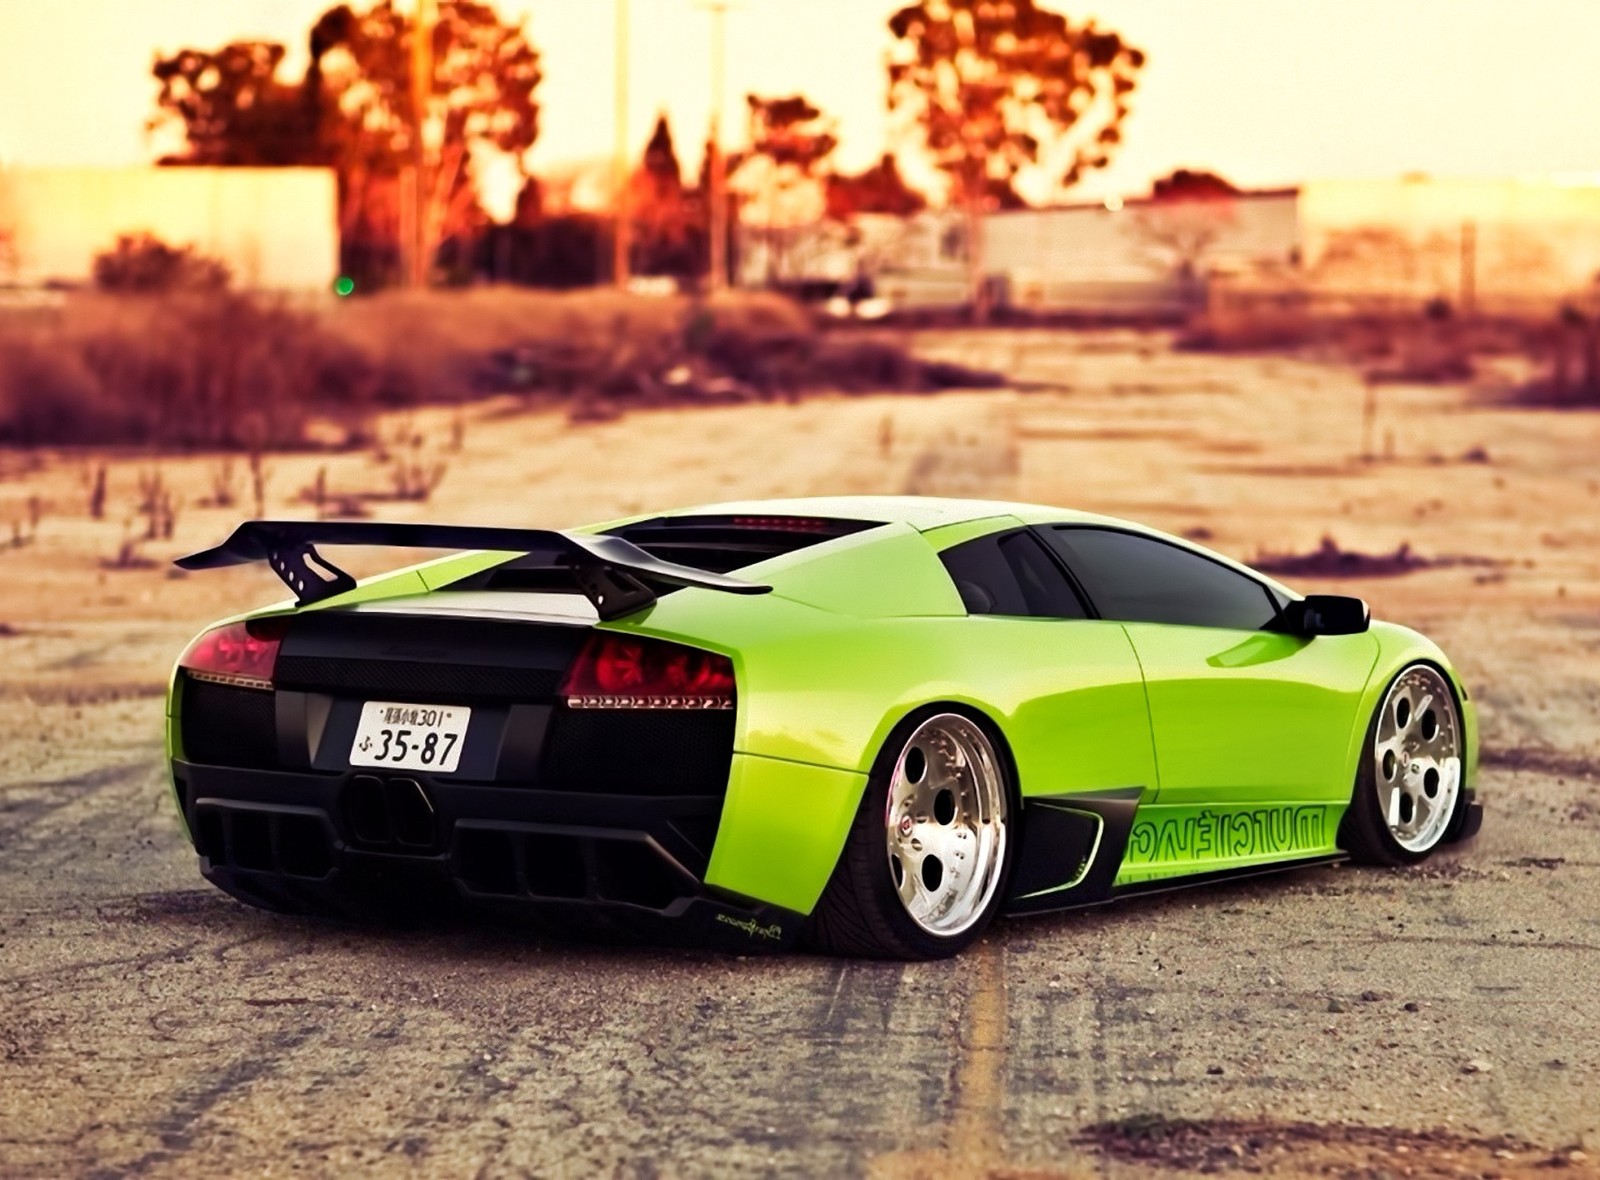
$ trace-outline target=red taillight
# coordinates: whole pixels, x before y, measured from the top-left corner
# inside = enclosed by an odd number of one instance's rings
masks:
[[[731,661],[722,655],[661,641],[599,632],[592,635],[565,677],[560,693],[569,707],[597,709],[731,709],[734,705],[734,676]]]
[[[271,689],[273,672],[284,628],[279,620],[267,619],[226,625],[204,633],[192,642],[180,658],[179,665],[196,679],[248,688]]]

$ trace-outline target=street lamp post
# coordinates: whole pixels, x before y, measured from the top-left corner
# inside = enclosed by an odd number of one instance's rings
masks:
[[[709,156],[710,241],[708,287],[711,293],[721,292],[726,286],[728,274],[727,243],[729,223],[726,184],[726,171],[721,139],[721,117],[725,96],[726,53],[725,42],[726,15],[736,0],[696,0],[697,5],[708,11],[711,17],[711,106],[710,131],[707,148]]]
[[[616,0],[615,11],[616,33],[615,82],[614,202],[615,224],[613,239],[613,280],[618,289],[626,290],[630,284],[631,260],[632,215],[628,152],[629,54],[629,0]]]
[[[411,44],[411,94],[410,159],[408,172],[402,177],[402,233],[407,285],[413,288],[426,287],[431,260],[430,189],[429,160],[424,128],[432,95],[433,71],[433,32],[437,19],[435,0],[417,0]]]

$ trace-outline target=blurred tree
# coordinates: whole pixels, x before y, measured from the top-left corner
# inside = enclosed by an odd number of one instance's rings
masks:
[[[884,153],[878,163],[858,174],[829,173],[825,179],[827,215],[832,220],[847,221],[860,213],[879,213],[906,217],[921,211],[927,206],[926,198],[904,181],[895,158],[891,153]]]
[[[894,41],[888,68],[890,110],[913,127],[930,158],[949,177],[951,198],[966,214],[970,296],[975,319],[983,320],[988,310],[981,216],[999,192],[1002,196],[1023,170],[1044,170],[1059,188],[1072,185],[1087,171],[1105,166],[1120,139],[1127,101],[1146,56],[1114,32],[1099,30],[1091,20],[1079,26],[1030,0],[922,0],[899,9],[889,20]]]
[[[536,176],[528,176],[518,193],[512,223],[516,225],[529,225],[538,221],[544,214],[545,196],[543,183]]]
[[[1218,174],[1205,170],[1194,170],[1181,168],[1153,182],[1151,195],[1156,201],[1236,197],[1241,190]]]
[[[732,162],[730,187],[744,197],[742,222],[765,248],[769,285],[779,279],[789,243],[799,229],[822,219],[826,210],[826,196],[817,172],[838,146],[834,122],[802,95],[771,98],[747,95],[750,148]]]
[[[1130,224],[1135,235],[1142,240],[1151,256],[1166,269],[1191,301],[1203,299],[1202,265],[1219,239],[1238,224],[1235,199],[1241,190],[1217,174],[1202,170],[1179,169],[1153,182],[1150,200],[1132,211]]]
[[[475,171],[495,152],[513,161],[516,175],[524,177],[523,158],[538,136],[539,56],[519,22],[506,22],[483,0],[440,0],[432,32],[433,66],[426,109],[415,111],[411,78],[413,20],[390,0],[381,0],[362,13],[343,3],[326,10],[309,34],[310,63],[300,83],[278,79],[284,46],[257,42],[234,43],[213,52],[185,49],[155,62],[153,72],[161,86],[153,126],[177,125],[185,137],[185,150],[161,160],[167,164],[320,165],[337,169],[340,183],[340,223],[346,272],[356,275],[365,290],[392,276],[399,244],[401,179],[410,163],[413,128],[419,129],[425,146],[423,241],[434,244],[483,224]]]
[[[183,49],[168,58],[157,58],[152,71],[161,86],[157,101],[160,112],[151,122],[152,126],[175,120],[182,125],[187,147],[181,154],[161,158],[162,164],[183,163],[231,166],[279,166],[312,163],[317,153],[315,119],[308,119],[299,88],[276,78],[286,51],[283,45],[263,42],[233,42],[214,52]]]
[[[702,204],[696,192],[685,188],[670,127],[664,114],[659,116],[640,166],[631,179],[631,206],[634,221],[632,271],[639,274],[690,277],[701,270],[698,260],[705,233]]]

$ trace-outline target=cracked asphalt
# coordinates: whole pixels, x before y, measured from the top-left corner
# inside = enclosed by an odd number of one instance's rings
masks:
[[[954,962],[909,965],[562,942],[476,925],[378,930],[256,913],[201,882],[164,796],[159,689],[162,667],[218,596],[152,570],[113,585],[138,624],[73,604],[24,615],[15,596],[0,604],[21,634],[1,640],[0,835],[0,1174],[8,1177],[233,1175],[1141,1175],[1160,1162],[1101,1149],[1089,1128],[1163,1120],[1313,1128],[1343,1155],[1226,1156],[1215,1166],[1296,1174],[1403,1174],[1394,1151],[1444,1152],[1435,1138],[1369,1147],[1365,1127],[1459,1136],[1462,1172],[1540,1175],[1556,1151],[1567,1175],[1589,1175],[1600,1151],[1600,678],[1592,498],[1563,524],[1578,540],[1505,585],[1460,568],[1359,585],[1380,613],[1421,626],[1458,656],[1483,711],[1485,824],[1480,838],[1407,872],[1326,868],[997,925],[975,951]],[[884,479],[938,491],[982,471],[977,491],[1085,503],[1057,485],[1056,448],[1120,402],[1106,377],[1102,395],[938,399],[915,407],[933,440],[910,443]],[[880,447],[879,416],[909,412],[904,401],[860,399],[838,405],[707,411],[758,440],[802,417],[831,466],[781,476],[795,492],[846,482]],[[1166,467],[1165,482],[1106,476],[1087,505],[1175,527],[1193,522],[1192,472],[1173,460],[1204,446],[1151,434],[1095,444]],[[1544,479],[1579,489],[1596,462],[1595,427],[1550,423],[1545,445],[1570,457],[1554,472],[1523,419],[1493,444],[1536,515]],[[1215,491],[1203,518],[1231,553],[1281,539],[1254,514],[1266,476],[1255,473],[1236,502]],[[1273,476],[1274,512],[1304,512],[1327,493],[1319,481]],[[1358,497],[1432,499],[1398,474],[1362,474]],[[1537,524],[1505,522],[1509,542],[1472,536],[1473,551],[1506,557]],[[1244,389],[1263,361],[1214,361],[1218,383]],[[1376,512],[1359,499],[1340,536],[1382,536]],[[680,453],[664,499],[705,498]],[[595,428],[659,446],[651,416]],[[1435,550],[1467,529],[1459,521],[1411,534]],[[1142,357],[1126,360],[1152,382],[1188,380]],[[470,518],[467,493],[440,516]],[[1205,414],[1188,402],[1173,413],[1191,425]]]

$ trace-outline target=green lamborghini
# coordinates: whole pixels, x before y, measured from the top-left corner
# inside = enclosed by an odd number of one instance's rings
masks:
[[[1475,707],[1442,651],[1413,630],[1372,620],[1359,598],[1298,594],[1205,548],[1124,521],[1035,505],[918,498],[831,498],[720,504],[563,531],[367,522],[245,522],[221,546],[178,560],[188,570],[264,560],[295,598],[215,625],[183,652],[171,683],[168,730],[174,797],[207,879],[241,900],[270,910],[386,913],[460,901],[583,931],[632,929],[751,947],[804,943],[847,955],[930,958],[958,953],[998,914],[1061,910],[1185,884],[1339,860],[1402,866],[1477,831]],[[470,550],[359,583],[318,553],[319,544]]]

